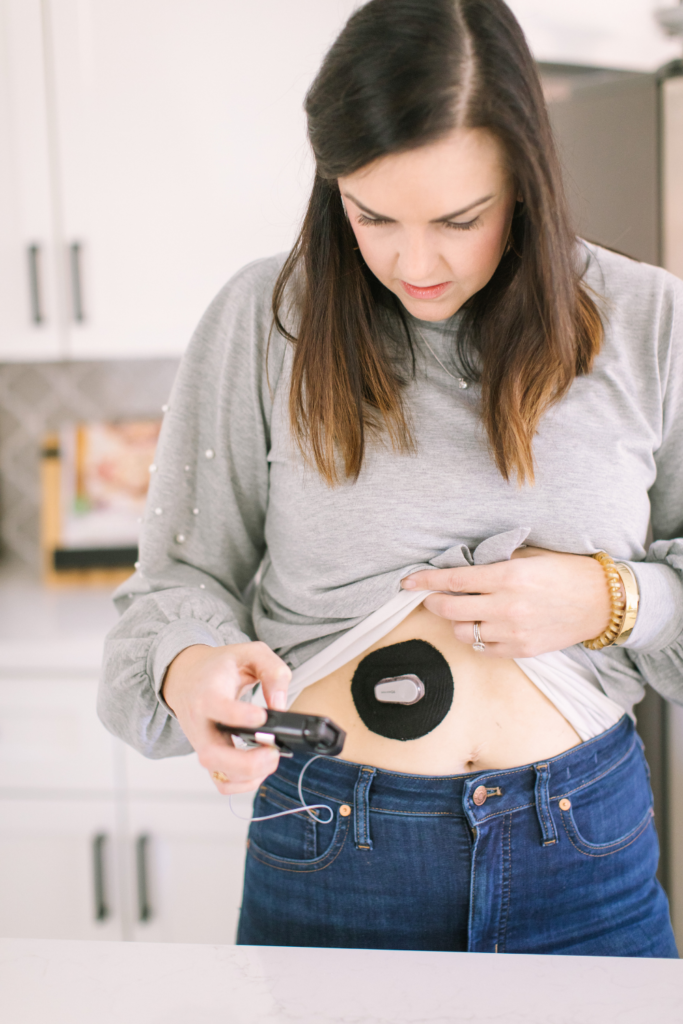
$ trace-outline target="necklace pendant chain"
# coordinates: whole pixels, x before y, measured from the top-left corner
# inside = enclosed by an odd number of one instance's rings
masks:
[[[447,375],[458,382],[459,389],[464,390],[469,387],[469,383],[466,378],[453,374],[444,364],[433,349],[420,329],[416,328],[418,334],[434,359],[441,367]]]

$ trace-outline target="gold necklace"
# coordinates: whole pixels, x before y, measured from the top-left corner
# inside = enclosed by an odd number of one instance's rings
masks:
[[[448,369],[435,352],[420,329],[416,327],[416,331],[435,360],[450,377],[458,382],[458,385],[461,390],[467,389],[469,386],[467,379],[461,376],[457,376],[450,371]]]

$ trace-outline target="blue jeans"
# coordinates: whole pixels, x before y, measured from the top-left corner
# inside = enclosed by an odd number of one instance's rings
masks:
[[[666,897],[656,878],[658,847],[646,761],[632,721],[626,716],[606,733],[545,762],[512,769],[443,777],[405,775],[329,758],[313,761],[304,777],[304,796],[308,803],[327,803],[335,813],[331,824],[318,824],[304,813],[251,824],[238,943],[247,944],[653,957],[678,957]],[[254,817],[298,806],[297,779],[307,757],[282,759],[278,771],[261,786],[255,802]]]

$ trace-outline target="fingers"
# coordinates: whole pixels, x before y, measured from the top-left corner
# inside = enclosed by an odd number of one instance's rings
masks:
[[[557,645],[543,635],[513,630],[505,623],[480,621],[479,631],[484,650],[476,650],[477,656],[507,659],[529,658],[548,651],[557,649]],[[453,632],[457,640],[472,647],[475,643],[474,630],[474,622],[458,622],[453,624]]]
[[[428,595],[424,602],[424,606],[435,615],[457,622],[473,622],[495,617],[496,610],[495,603],[490,596],[456,596],[440,593]]]
[[[236,749],[229,735],[219,730],[218,723],[236,728],[257,729],[265,723],[267,716],[265,709],[238,698],[261,680],[269,707],[284,707],[291,672],[284,662],[264,643],[254,642],[215,648],[205,645],[193,645],[178,654],[167,670],[164,691],[183,731],[197,754],[200,763],[213,777],[214,783],[221,793],[251,792],[265,778],[278,769],[279,753],[275,748],[262,745],[252,750]]]
[[[474,648],[475,639],[474,630],[474,622],[453,623],[453,631],[456,639],[469,646],[473,647],[476,656],[480,658],[508,658],[521,656],[519,652],[507,642],[492,639],[492,625],[484,622],[479,623],[480,639],[484,645],[484,649]]]
[[[219,791],[221,786],[231,785],[230,792],[247,791],[253,789],[266,777],[276,771],[279,763],[279,753],[276,748],[263,745],[251,750],[238,750],[224,737],[215,730],[216,739],[203,744],[197,751],[198,761],[210,774]],[[213,773],[219,773],[217,778]],[[222,778],[228,780],[223,783]]]
[[[255,779],[247,783],[241,783],[235,782],[230,779],[223,773],[219,773],[211,772],[211,776],[216,788],[221,795],[232,795],[253,792],[261,785],[267,776],[259,779]]]
[[[216,787],[221,797],[230,797],[235,796],[240,793],[254,793],[267,776],[257,779],[249,783],[232,782],[224,776],[226,782],[223,782],[219,779],[213,779],[213,783]]]
[[[475,643],[474,632],[474,621],[480,621],[480,631],[482,642],[487,643],[487,637],[485,636],[486,630],[484,623],[480,620],[473,620],[473,621],[453,622],[453,633],[456,639],[465,644],[471,645]]]
[[[286,706],[287,692],[292,673],[287,664],[264,643],[260,642],[255,642],[244,645],[237,645],[234,649],[236,653],[237,662],[242,674],[248,672],[255,682],[260,681],[268,707],[278,710],[284,710]]]
[[[504,562],[490,565],[470,566],[448,569],[421,570],[404,578],[401,582],[402,589],[423,589],[455,593],[475,594],[488,593],[500,586],[502,575],[509,563]]]

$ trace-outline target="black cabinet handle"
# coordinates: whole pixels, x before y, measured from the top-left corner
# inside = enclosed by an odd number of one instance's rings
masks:
[[[74,322],[83,323],[85,319],[82,282],[82,245],[78,242],[73,242],[69,248],[69,257],[71,276],[72,300],[72,310]]]
[[[30,309],[30,315],[32,323],[38,325],[44,323],[44,318],[41,298],[40,275],[40,247],[36,244],[32,244],[27,247],[29,287]]]
[[[97,834],[92,841],[94,896],[94,912],[96,921],[104,921],[111,915],[106,898],[105,857],[105,850],[108,837],[104,834]]]
[[[139,836],[136,841],[137,894],[138,900],[138,921],[143,922],[150,921],[153,915],[150,899],[148,877],[148,853],[150,842],[150,837],[144,834]]]

